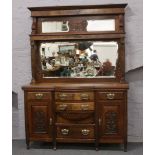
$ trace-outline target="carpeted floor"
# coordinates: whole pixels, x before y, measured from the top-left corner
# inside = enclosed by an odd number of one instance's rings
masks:
[[[143,144],[141,143],[129,143],[128,146],[128,151],[126,152],[123,151],[123,147],[120,145],[109,144],[100,146],[100,150],[96,152],[93,144],[62,144],[62,143],[57,145],[57,149],[56,151],[52,149],[52,145],[49,143],[33,143],[32,142],[31,147],[28,151],[26,148],[25,140],[13,140],[12,143],[12,155],[143,155]]]

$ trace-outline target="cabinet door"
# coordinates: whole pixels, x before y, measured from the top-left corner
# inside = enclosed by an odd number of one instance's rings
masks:
[[[28,119],[30,139],[37,140],[39,139],[47,141],[51,139],[52,131],[52,119],[50,101],[29,101],[28,106]]]
[[[123,141],[123,127],[124,129],[123,122],[124,111],[123,108],[123,102],[121,101],[107,101],[109,100],[105,101],[99,102],[99,134],[99,138],[101,142],[119,142]]]

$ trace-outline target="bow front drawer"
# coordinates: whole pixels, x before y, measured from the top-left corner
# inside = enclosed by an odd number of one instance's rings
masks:
[[[49,92],[28,92],[27,95],[27,99],[30,100],[37,100],[35,99],[39,100],[43,100],[41,99],[46,100],[51,99],[51,93]]]
[[[55,96],[56,101],[69,101],[73,100],[80,101],[93,101],[94,99],[94,93],[92,92],[57,92],[56,91]]]
[[[123,99],[124,97],[124,96],[123,92],[98,92],[97,94],[97,98],[100,100],[112,100]]]

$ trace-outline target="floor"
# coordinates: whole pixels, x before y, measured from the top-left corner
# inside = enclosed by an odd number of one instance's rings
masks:
[[[12,155],[143,155],[143,144],[141,143],[129,143],[128,146],[128,151],[126,152],[123,151],[123,147],[120,145],[108,144],[100,146],[100,150],[99,151],[95,151],[94,146],[93,144],[58,144],[57,147],[57,151],[53,150],[50,143],[33,143],[32,142],[31,147],[28,151],[26,148],[25,141],[23,140],[13,140],[12,143]]]

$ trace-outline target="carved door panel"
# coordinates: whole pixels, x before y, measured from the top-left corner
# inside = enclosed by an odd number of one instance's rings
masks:
[[[108,139],[114,140],[114,141],[118,139],[122,139],[123,135],[123,102],[121,101],[110,101],[106,100],[108,101],[103,101],[99,103],[100,110],[99,113],[99,137],[104,140],[102,141],[108,142]]]
[[[41,139],[47,139],[45,140],[51,139],[52,132],[51,111],[50,103],[47,102],[49,101],[44,101],[42,102],[29,102],[28,109],[28,113],[29,131],[30,137],[36,139],[34,138]]]

